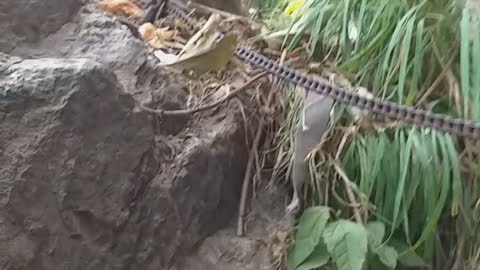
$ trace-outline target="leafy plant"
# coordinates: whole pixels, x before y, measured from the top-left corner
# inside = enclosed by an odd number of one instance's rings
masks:
[[[295,247],[289,255],[288,261],[289,269],[302,269],[306,270],[315,268],[323,265],[327,263],[330,257],[326,252],[326,248],[322,240],[325,227],[330,217],[329,208],[318,206],[306,210],[301,217],[298,230],[295,237],[296,242]]]
[[[318,151],[312,157],[312,186],[307,193],[322,200],[304,198],[313,205],[324,204],[335,210],[340,218],[337,222],[350,218],[355,211],[362,220],[368,236],[372,231],[381,232],[383,244],[379,245],[369,237],[366,260],[371,269],[381,269],[379,265],[392,269],[400,265],[419,267],[429,265],[436,269],[450,269],[454,266],[474,269],[480,260],[479,207],[480,194],[478,157],[478,146],[462,138],[453,138],[449,135],[426,129],[407,128],[395,123],[370,123],[370,128],[365,128],[346,114],[343,106],[337,106],[334,128],[325,136],[321,149],[328,147],[329,153]],[[467,3],[451,0],[376,1],[370,0],[304,0],[305,12],[303,16],[293,17],[288,26],[276,33],[293,32],[293,36],[284,43],[292,49],[304,43],[310,59],[321,62],[324,69],[349,77],[354,85],[366,86],[376,96],[408,105],[480,121],[480,32],[475,30],[480,26],[480,18]],[[288,121],[283,122],[277,137],[277,157],[274,172],[288,174],[288,161],[291,157],[292,133],[301,103],[291,101]],[[335,259],[333,250],[324,242],[319,242],[304,261],[296,263],[296,268],[316,259],[315,267],[324,264],[326,254]],[[351,202],[350,188],[357,202]],[[328,231],[332,223],[327,223],[324,232]],[[329,185],[322,184],[323,179],[328,179]],[[341,225],[342,229],[352,225]],[[358,254],[363,254],[359,247]],[[384,248],[386,242],[390,247]]]
[[[329,224],[329,225],[325,230],[323,237],[327,249],[336,265],[339,270],[361,270],[366,257],[367,249],[367,233],[363,225],[349,221],[344,220],[340,220]]]
[[[300,219],[299,223],[298,230],[295,236],[295,243],[288,257],[288,270],[307,270],[316,269],[325,265],[331,261],[339,270],[362,270],[368,256],[375,259],[371,261],[377,266],[373,269],[394,269],[397,263],[398,257],[398,252],[394,248],[383,243],[385,232],[385,227],[383,223],[377,221],[368,223],[365,225],[342,219],[335,221],[330,221],[329,208],[325,207],[317,206],[306,210]]]

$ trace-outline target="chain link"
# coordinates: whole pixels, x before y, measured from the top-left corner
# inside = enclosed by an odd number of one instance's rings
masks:
[[[355,92],[334,85],[325,81],[321,81],[310,76],[304,75],[295,70],[282,65],[277,62],[247,48],[239,46],[234,51],[235,56],[241,60],[256,67],[267,71],[294,84],[324,96],[327,96],[338,102],[373,112],[376,116],[385,117],[388,119],[396,120],[420,127],[426,127],[473,139],[480,139],[480,123],[469,121],[459,118],[454,118],[441,114],[435,114],[431,112],[406,106],[376,98],[369,98],[362,96]],[[194,20],[178,8],[168,6],[167,8],[169,13],[184,21],[188,28],[187,30],[192,32],[198,29]]]

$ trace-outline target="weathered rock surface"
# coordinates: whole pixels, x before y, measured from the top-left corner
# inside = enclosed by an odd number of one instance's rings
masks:
[[[116,20],[113,16],[98,9],[95,1],[78,7],[79,0],[69,0],[64,3],[73,2],[69,5],[60,4],[53,0],[41,1],[45,7],[53,6],[49,9],[38,9],[43,14],[42,18],[63,18],[63,14],[70,14],[68,18],[58,22],[46,30],[44,35],[39,34],[34,38],[24,38],[17,33],[12,25],[16,24],[25,28],[29,26],[22,26],[21,18],[28,18],[33,11],[27,9],[20,12],[5,13],[0,21],[0,29],[6,29],[6,35],[0,35],[0,51],[25,58],[86,58],[94,60],[106,65],[115,72],[120,82],[127,91],[134,91],[137,82],[136,73],[145,62],[147,58],[147,47],[143,42],[135,38],[129,29]],[[0,5],[10,5],[17,6],[17,0],[2,0]],[[35,0],[18,1],[28,7],[37,5]],[[75,7],[76,13],[72,13],[72,7]],[[62,16],[56,16],[60,12]],[[4,10],[0,9],[0,13]]]
[[[5,270],[86,270],[95,269],[162,270],[177,264],[182,270],[197,269],[195,263],[213,264],[208,255],[218,248],[230,252],[232,246],[238,246],[248,254],[255,254],[255,259],[231,252],[231,257],[240,256],[236,264],[219,263],[229,269],[251,270],[265,264],[267,257],[266,247],[255,239],[234,237],[233,230],[247,157],[242,116],[235,104],[198,116],[180,116],[160,119],[137,110],[135,98],[156,108],[171,109],[183,108],[187,100],[187,92],[180,79],[152,67],[145,44],[134,38],[130,31],[111,16],[95,8],[95,1],[77,0],[1,0],[0,5],[0,137],[0,269]],[[269,228],[259,215],[249,222],[255,229],[254,238],[261,238]],[[261,196],[276,205],[279,197]],[[270,213],[276,208],[271,205],[259,212]]]
[[[179,136],[169,144],[176,153],[173,161],[167,161],[169,153],[164,141],[155,136],[151,118],[143,112],[136,111],[134,100],[122,90],[114,75],[101,65],[89,60],[65,60],[43,59],[39,60],[25,60],[0,69],[0,110],[2,114],[0,120],[0,185],[0,269],[162,269],[176,257],[188,252],[202,239],[227,224],[237,206],[241,182],[246,159],[241,128],[233,113],[198,122],[196,137]]]
[[[86,60],[65,60],[43,59],[39,60],[26,60],[10,66],[0,74],[0,109],[2,116],[0,123],[0,146],[2,150],[0,176],[2,187],[0,221],[1,248],[0,255],[2,269],[75,269],[112,264],[116,258],[97,258],[104,251],[108,251],[117,239],[117,230],[124,226],[132,214],[129,205],[144,182],[155,173],[155,166],[151,168],[150,176],[141,177],[143,159],[149,159],[153,141],[153,132],[149,117],[144,113],[133,112],[134,102],[132,98],[121,91],[121,87],[111,73],[96,63]]]
[[[51,0],[47,1],[41,0],[2,0],[0,3],[0,33],[2,33],[0,40],[0,48],[5,52],[10,52],[18,45],[22,43],[29,43],[36,42],[48,35],[57,31],[67,22],[71,19],[72,15],[76,13],[84,1],[82,0]]]
[[[278,202],[283,202],[285,197],[285,192],[282,188],[273,186],[267,189],[264,185],[257,188],[257,197],[247,218],[246,236],[240,237],[236,235],[236,219],[232,220],[230,226],[217,232],[203,241],[203,242],[195,253],[181,261],[174,270],[260,270],[271,270],[276,269],[276,258],[284,247],[283,244],[284,239],[279,239],[286,236],[289,229],[289,220],[284,219],[284,205]],[[276,240],[282,243],[276,244]]]

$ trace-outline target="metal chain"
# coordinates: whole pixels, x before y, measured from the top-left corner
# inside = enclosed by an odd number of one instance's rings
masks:
[[[480,123],[469,121],[459,118],[454,118],[441,114],[435,114],[431,112],[406,106],[376,98],[369,98],[362,96],[355,92],[334,85],[325,81],[321,81],[310,76],[304,75],[297,71],[280,64],[277,62],[247,48],[239,46],[234,51],[235,56],[241,60],[261,69],[265,70],[296,85],[298,85],[306,89],[331,98],[338,102],[373,112],[375,115],[415,125],[421,127],[427,127],[457,135],[473,139],[480,139]],[[194,20],[185,13],[177,8],[168,6],[168,12],[184,21],[187,26],[189,31],[194,31],[198,28]]]

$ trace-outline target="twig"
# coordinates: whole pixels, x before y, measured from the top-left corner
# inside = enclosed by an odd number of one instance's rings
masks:
[[[253,164],[256,148],[258,147],[261,138],[263,126],[265,121],[263,118],[260,121],[254,141],[249,153],[249,157],[246,170],[243,181],[239,210],[238,220],[237,227],[237,236],[243,236],[244,232],[244,218],[245,214],[246,202],[250,180]]]
[[[139,104],[139,107],[144,111],[162,116],[173,116],[193,114],[202,111],[210,109],[217,106],[238,94],[240,92],[244,90],[257,80],[265,76],[269,72],[264,71],[254,77],[248,81],[243,84],[243,85],[232,91],[227,95],[220,99],[204,106],[196,108],[190,109],[176,110],[172,110],[152,109]]]
[[[259,124],[254,141],[250,150],[249,157],[246,170],[243,181],[241,196],[240,202],[238,219],[237,228],[237,236],[243,236],[244,232],[244,221],[246,206],[247,197],[248,191],[250,184],[250,180],[253,169],[253,166],[256,155],[255,154],[259,145],[262,136],[265,123],[266,123],[265,118],[261,118]],[[267,106],[270,106],[273,94],[273,91],[270,91],[267,102]]]
[[[243,236],[244,232],[244,221],[246,205],[247,196],[249,187],[252,170],[253,163],[255,158],[255,153],[262,137],[262,132],[266,121],[263,116],[260,120],[256,135],[253,143],[249,153],[249,157],[246,170],[243,181],[239,209],[237,225],[237,236]],[[274,92],[274,88],[278,86],[279,80],[275,77],[271,87],[272,88],[267,98],[266,107],[270,107],[270,103],[272,102]],[[282,65],[286,56],[286,50],[285,50],[280,61]]]
[[[340,166],[338,162],[334,161],[333,163],[336,169],[343,181],[345,185],[347,193],[347,195],[350,201],[353,206],[352,206],[355,218],[357,223],[362,224],[362,220],[358,207],[359,206],[355,198],[355,196],[352,190],[351,186],[351,182],[348,177]]]
[[[449,61],[446,65],[442,67],[442,71],[432,84],[422,96],[417,103],[417,105],[420,105],[426,101],[427,99],[437,87],[447,74],[450,69],[450,67],[455,57],[453,56],[452,56]]]
[[[451,269],[454,270],[458,270],[463,269],[463,268],[464,248],[465,240],[463,235],[462,237],[461,233],[457,242],[456,250],[455,255],[455,260],[453,264]]]

